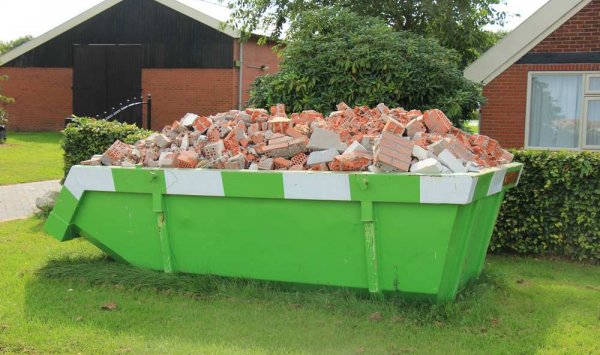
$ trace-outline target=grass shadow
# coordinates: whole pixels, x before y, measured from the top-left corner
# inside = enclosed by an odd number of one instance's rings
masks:
[[[83,285],[87,287],[148,292],[159,295],[184,297],[199,300],[209,300],[236,298],[271,304],[305,307],[333,314],[343,314],[357,316],[367,316],[377,312],[384,316],[401,318],[417,325],[433,324],[438,322],[461,323],[465,321],[464,313],[486,314],[491,317],[496,316],[496,310],[491,304],[491,298],[507,291],[503,277],[499,274],[485,271],[479,279],[469,284],[457,297],[456,301],[438,304],[420,300],[409,300],[399,294],[387,293],[382,297],[374,296],[363,290],[306,285],[192,274],[169,274],[135,267],[120,261],[116,261],[105,255],[99,256],[63,255],[50,261],[36,272],[35,276],[42,282],[54,282]]]

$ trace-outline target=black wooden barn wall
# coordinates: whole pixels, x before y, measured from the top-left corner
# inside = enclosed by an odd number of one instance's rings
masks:
[[[234,64],[233,57],[233,38],[193,19],[152,0],[125,0],[120,3],[4,65],[8,67],[73,67],[73,44],[143,44],[143,68],[232,68]]]

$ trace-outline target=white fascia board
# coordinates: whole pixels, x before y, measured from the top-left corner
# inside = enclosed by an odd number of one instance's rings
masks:
[[[593,0],[551,0],[515,29],[504,37],[501,41],[485,53],[477,60],[465,69],[464,76],[469,80],[486,85],[512,65],[592,1]]]
[[[229,26],[222,26],[222,22],[215,18],[210,16],[203,12],[194,8],[188,6],[178,1],[174,0],[153,0],[168,7],[183,14],[196,20],[214,29],[224,33],[234,38],[239,38],[240,36],[239,31],[233,29]]]
[[[105,11],[124,0],[106,0],[47,32],[0,56],[0,66],[11,61],[20,56],[41,45],[84,22]],[[153,0],[196,20],[204,24],[228,35],[234,38],[240,38],[239,33],[228,26],[222,29],[220,21],[196,9],[194,9],[175,0]]]

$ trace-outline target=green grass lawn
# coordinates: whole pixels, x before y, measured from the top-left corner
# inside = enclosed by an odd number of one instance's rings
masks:
[[[58,132],[39,132],[31,133],[9,132],[8,139],[5,144],[0,144],[0,185],[14,184],[19,183],[57,179],[63,178],[63,154],[60,144],[62,138],[62,134]]]
[[[598,353],[600,346],[600,266],[585,266],[562,261],[537,260],[530,258],[490,257],[481,280],[461,295],[457,303],[437,306],[404,302],[391,298],[380,300],[338,290],[298,292],[277,284],[223,279],[189,275],[170,275],[143,270],[110,260],[83,239],[60,244],[44,234],[37,219],[0,223],[0,352],[69,353],[204,353],[208,354],[313,353],[333,354],[458,353],[514,354],[547,353],[584,354]],[[102,305],[116,304],[115,310],[103,310]]]

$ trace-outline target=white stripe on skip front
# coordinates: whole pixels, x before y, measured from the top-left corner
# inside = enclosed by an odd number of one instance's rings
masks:
[[[79,200],[81,197],[84,191],[103,191],[114,192],[115,188],[111,167],[102,167],[78,166],[80,165],[71,167],[71,168],[67,177],[63,185]]]
[[[500,167],[495,171],[490,184],[487,195],[489,196],[495,194],[499,193],[502,190],[503,186],[504,179],[506,175],[508,169]]]
[[[164,169],[167,194],[178,195],[213,196],[224,196],[224,190],[222,176],[220,171],[214,170],[184,169]]]
[[[478,178],[470,175],[442,175],[438,176],[420,176],[420,203],[455,204],[468,204],[472,202],[473,197],[477,184]]]
[[[319,172],[283,172],[283,176],[284,198],[289,199],[321,200],[350,201],[351,197],[349,178],[348,174],[329,173]]]

